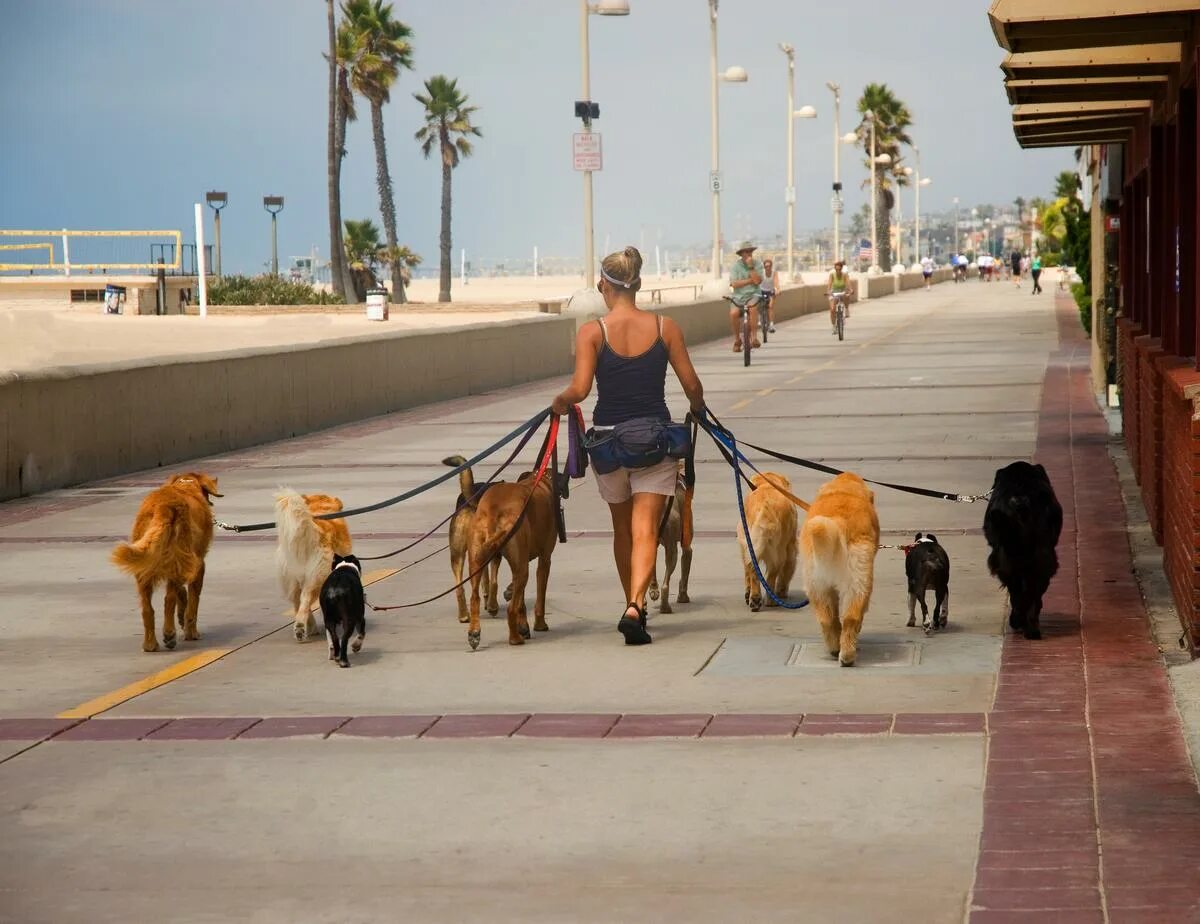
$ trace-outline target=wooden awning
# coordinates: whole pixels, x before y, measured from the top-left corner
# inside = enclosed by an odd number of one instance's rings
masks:
[[[1001,65],[1008,99],[1013,105],[1014,133],[1022,147],[1074,146],[1123,142],[1167,95],[1171,81],[1180,72],[1183,43],[1189,39],[1200,10],[1200,0],[994,0],[988,14],[999,45],[1010,52]]]
[[[1185,41],[1190,30],[1192,16],[1197,10],[1196,0],[994,0],[989,15],[993,31],[1001,47],[1015,54],[1073,49],[1086,49]]]

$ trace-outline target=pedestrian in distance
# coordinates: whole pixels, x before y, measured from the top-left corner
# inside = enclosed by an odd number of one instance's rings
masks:
[[[704,389],[691,361],[680,327],[671,319],[639,308],[636,301],[643,258],[636,248],[628,247],[605,257],[597,287],[608,311],[605,318],[581,326],[575,344],[575,368],[571,384],[554,399],[551,410],[560,416],[589,396],[594,382],[598,393],[591,434],[608,438],[609,444],[623,442],[620,428],[645,430],[670,424],[671,419],[664,394],[667,365],[673,369],[695,415],[704,411]],[[656,562],[659,529],[667,499],[675,495],[678,469],[677,458],[660,456],[660,461],[638,466],[600,464],[598,453],[590,453],[600,496],[609,505],[614,532],[613,545],[614,558],[626,605],[617,626],[628,645],[647,645],[653,640],[647,630],[646,597]]]
[[[1043,291],[1040,286],[1039,280],[1042,270],[1042,264],[1040,255],[1035,255],[1032,259],[1030,266],[1033,285],[1033,289],[1031,294],[1039,294]]]
[[[1018,250],[1014,250],[1010,257],[1012,277],[1017,288],[1021,287],[1021,268],[1022,258],[1021,254]]]

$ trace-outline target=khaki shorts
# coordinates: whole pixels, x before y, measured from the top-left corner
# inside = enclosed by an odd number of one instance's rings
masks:
[[[633,494],[641,493],[656,494],[669,497],[675,494],[678,469],[678,461],[669,457],[655,465],[637,469],[621,468],[607,474],[596,474],[596,480],[601,498],[609,504],[623,503],[630,500]]]

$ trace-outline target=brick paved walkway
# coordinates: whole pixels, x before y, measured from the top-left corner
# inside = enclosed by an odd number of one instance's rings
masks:
[[[1006,636],[996,699],[991,714],[983,831],[970,919],[973,924],[1043,920],[1072,924],[1076,922],[1194,922],[1200,920],[1200,798],[1164,667],[1132,571],[1119,485],[1106,449],[1109,431],[1089,391],[1087,342],[1081,334],[1072,303],[1059,304],[1061,346],[1048,371],[1039,425],[1037,459],[1047,468],[1064,509],[1064,532],[1059,548],[1061,568],[1047,595],[1043,642],[1033,644],[1016,635]]]

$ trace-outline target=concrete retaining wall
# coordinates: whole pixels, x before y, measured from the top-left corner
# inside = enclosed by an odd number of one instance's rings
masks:
[[[280,349],[230,351],[187,362],[124,363],[49,369],[36,375],[0,378],[0,500],[251,446],[407,408],[568,373],[572,367],[573,337],[584,316],[539,314],[526,320],[486,323],[453,332],[396,332]],[[679,323],[689,344],[729,337],[728,302],[712,300],[654,308]],[[827,310],[822,284],[782,290],[776,301],[777,321]],[[891,275],[868,280],[872,298],[895,292],[896,281]],[[939,272],[938,282],[950,279],[949,272]]]
[[[454,334],[401,332],[276,350],[232,351],[189,362],[107,364],[47,370],[41,374],[0,381],[0,500],[259,444],[423,404],[569,373],[574,320],[540,315],[527,320],[491,323],[458,330]]]

